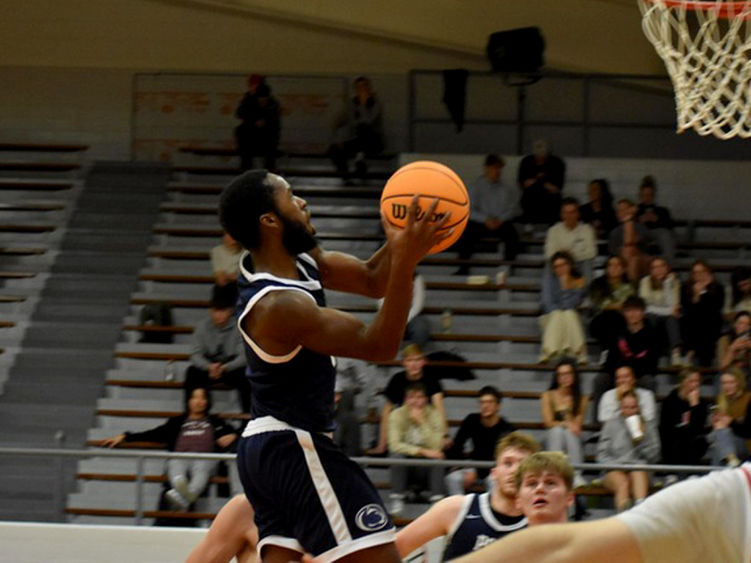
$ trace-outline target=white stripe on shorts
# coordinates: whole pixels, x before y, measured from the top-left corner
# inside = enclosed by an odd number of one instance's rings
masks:
[[[342,510],[335,493],[316,450],[310,433],[296,428],[294,431],[303,450],[308,469],[330,526],[332,532],[338,544],[353,541]]]

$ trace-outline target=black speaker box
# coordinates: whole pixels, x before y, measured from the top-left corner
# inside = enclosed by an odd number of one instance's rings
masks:
[[[525,73],[538,71],[544,64],[543,54],[545,46],[543,37],[538,27],[528,27],[496,32],[490,35],[487,47],[487,55],[494,72],[516,72]]]

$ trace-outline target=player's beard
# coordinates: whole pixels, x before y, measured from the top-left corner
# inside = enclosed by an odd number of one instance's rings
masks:
[[[279,216],[283,224],[283,232],[282,243],[287,251],[293,256],[302,253],[310,251],[318,245],[316,238],[311,234],[303,223],[293,221],[281,215]]]

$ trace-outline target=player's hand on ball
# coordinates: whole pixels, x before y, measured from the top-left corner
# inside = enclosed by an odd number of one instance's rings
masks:
[[[387,237],[392,247],[392,251],[407,260],[417,263],[428,253],[433,246],[453,233],[453,229],[440,230],[450,218],[450,212],[445,213],[434,221],[430,220],[434,217],[439,200],[434,198],[427,210],[422,212],[418,204],[420,196],[416,194],[412,199],[407,212],[407,220],[404,229],[394,227],[382,214],[382,224]]]

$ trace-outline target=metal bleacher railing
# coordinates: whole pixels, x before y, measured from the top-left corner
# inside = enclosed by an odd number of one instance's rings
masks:
[[[98,450],[85,450],[58,448],[32,448],[0,447],[0,459],[4,456],[54,457],[57,480],[55,495],[56,505],[61,515],[65,511],[64,475],[63,458],[113,457],[118,458],[136,458],[136,494],[134,525],[143,525],[144,517],[143,486],[145,482],[145,463],[147,459],[199,459],[221,461],[231,461],[235,459],[235,454],[193,453],[181,453],[162,451],[134,451],[102,449]],[[715,466],[675,465],[610,464],[584,463],[572,465],[576,469],[592,472],[612,470],[643,471],[665,474],[702,474],[724,468]],[[356,457],[352,460],[361,465],[387,467],[399,465],[416,467],[425,466],[488,468],[493,466],[493,462],[465,460],[439,460],[365,457]]]

